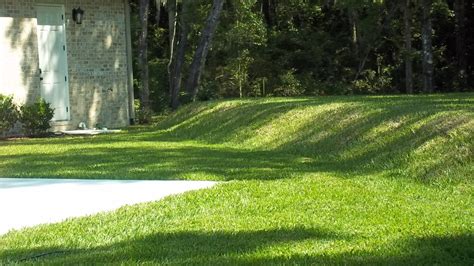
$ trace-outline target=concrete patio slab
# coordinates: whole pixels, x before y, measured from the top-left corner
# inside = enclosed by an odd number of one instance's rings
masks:
[[[13,229],[19,229],[40,224],[60,222],[68,218],[84,216],[117,209],[123,206],[146,202],[159,200],[169,195],[178,194],[188,191],[212,187],[217,182],[199,181],[143,181],[103,180],[73,180],[51,179],[22,179],[0,178],[0,235],[4,234]]]

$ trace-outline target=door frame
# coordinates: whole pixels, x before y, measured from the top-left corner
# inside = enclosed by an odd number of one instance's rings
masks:
[[[69,121],[71,120],[71,111],[70,96],[69,83],[70,79],[69,78],[68,55],[68,51],[66,26],[66,22],[65,5],[61,4],[38,3],[35,5],[36,11],[36,19],[38,19],[38,7],[57,7],[61,9],[62,14],[63,18],[62,22],[63,30],[63,41],[65,57],[65,61],[64,63],[66,79],[65,83],[66,97],[65,101],[67,102],[67,115],[65,119],[57,120],[53,118],[52,122],[56,122]],[[38,46],[38,68],[40,68],[39,55],[40,51],[39,44],[39,34],[37,38]],[[39,85],[40,91],[41,98],[43,93],[42,83],[41,80]],[[37,23],[37,32],[39,27]]]

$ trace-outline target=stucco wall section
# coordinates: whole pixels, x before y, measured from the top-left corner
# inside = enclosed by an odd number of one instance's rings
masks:
[[[27,6],[32,6],[31,1],[18,2],[11,0],[0,0],[0,93],[7,95],[14,95],[16,103],[23,103],[40,96],[38,70],[38,56],[35,11]]]
[[[123,0],[42,0],[0,0],[0,54],[1,58],[0,73],[0,94],[14,94],[16,101],[21,103],[32,101],[40,95],[37,43],[36,16],[36,4],[59,4],[65,6],[66,41],[68,56],[68,70],[71,120],[67,123],[57,123],[64,128],[76,128],[80,122],[86,122],[89,127],[94,127],[98,124],[110,128],[128,126],[128,97],[125,10]],[[86,12],[82,26],[72,21],[72,8],[80,7]]]

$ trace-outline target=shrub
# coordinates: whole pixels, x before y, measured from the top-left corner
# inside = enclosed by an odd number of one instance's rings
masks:
[[[365,94],[369,93],[373,94],[378,93],[387,92],[391,86],[392,82],[392,71],[393,71],[391,67],[384,67],[377,71],[368,69],[362,72],[358,80],[353,81],[353,92],[357,94]]]
[[[8,96],[5,96],[0,94],[0,135],[6,135],[10,129],[12,129],[18,119],[18,110],[17,106],[13,103],[13,98]]]
[[[153,111],[159,113],[164,111],[168,108],[170,100],[169,93],[168,65],[168,59],[154,59],[149,62],[150,79],[149,82],[150,93],[151,107]]]
[[[199,89],[197,95],[197,99],[200,101],[208,101],[210,100],[219,98],[218,91],[219,90],[218,85],[216,82],[203,82],[203,84]],[[185,101],[188,100],[187,103],[191,101],[188,99],[184,99],[183,102],[187,102]]]
[[[54,110],[44,99],[40,98],[35,102],[20,107],[20,121],[23,125],[23,130],[26,135],[31,136],[40,136],[45,135],[50,128],[51,127],[50,122],[54,115]]]
[[[151,123],[153,114],[153,111],[149,108],[143,107],[138,99],[134,101],[135,109],[135,122],[139,124],[147,124]]]
[[[278,96],[299,96],[303,94],[304,94],[304,89],[301,83],[295,75],[295,70],[293,69],[279,76],[280,82],[280,86],[277,87],[274,91],[275,95]]]

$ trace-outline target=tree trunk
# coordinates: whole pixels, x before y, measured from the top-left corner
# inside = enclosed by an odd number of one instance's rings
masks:
[[[239,98],[243,98],[243,92],[242,79],[241,68],[241,64],[239,60],[238,67],[238,80],[239,94]]]
[[[262,0],[262,11],[267,27],[270,28],[273,26],[275,26],[276,14],[276,7],[277,3],[275,2],[278,0]]]
[[[180,106],[179,97],[179,93],[181,85],[181,79],[182,67],[184,63],[188,37],[189,29],[189,25],[187,19],[188,7],[189,1],[183,1],[182,6],[180,17],[180,36],[179,41],[177,44],[177,49],[176,54],[174,58],[174,62],[172,64],[172,71],[170,77],[170,81],[171,91],[170,95],[171,99],[171,106],[174,111]]]
[[[159,26],[161,17],[161,4],[162,0],[155,0],[156,12],[156,14],[155,18],[157,27]]]
[[[169,89],[170,97],[172,100],[173,90],[175,86],[173,77],[175,60],[174,58],[175,54],[175,48],[177,41],[177,31],[176,33],[177,27],[177,0],[168,0],[168,18],[169,40],[169,60],[168,65]]]
[[[455,23],[456,43],[456,47],[457,63],[458,71],[459,87],[455,89],[465,89],[467,86],[467,65],[466,32],[466,27],[465,4],[465,0],[455,0],[454,5],[455,17],[456,25]]]
[[[140,73],[140,77],[142,85],[140,92],[140,98],[142,109],[150,109],[149,94],[149,84],[148,61],[148,45],[147,41],[148,35],[148,24],[149,4],[149,0],[140,0],[140,5],[139,12],[141,27],[141,32],[139,38],[139,55]]]
[[[427,93],[433,92],[433,76],[434,68],[433,63],[432,40],[432,23],[431,16],[432,0],[422,0],[422,32],[423,54],[423,91]]]
[[[413,64],[412,53],[413,55],[412,48],[412,29],[411,31],[412,23],[412,13],[411,0],[406,0],[403,7],[404,15],[404,32],[405,68],[405,75],[406,93],[411,94],[413,93]]]
[[[337,0],[324,0],[324,2],[323,6],[326,8],[332,8],[334,5],[336,1]]]
[[[351,7],[349,11],[349,16],[351,35],[351,39],[354,51],[357,57],[360,55],[359,50],[359,44],[358,46],[359,41],[358,22],[358,12],[355,7]]]
[[[188,94],[192,101],[194,101],[197,94],[199,84],[203,69],[204,69],[205,63],[206,58],[215,32],[218,25],[220,15],[223,8],[224,0],[214,0],[213,2],[212,9],[207,20],[204,28],[202,32],[200,41],[197,48],[191,65],[189,75],[186,84],[186,90]]]
[[[371,41],[365,40],[362,36],[360,29],[359,22],[358,22],[360,14],[352,7],[353,12],[349,10],[348,16],[351,20],[352,39],[354,50],[356,57],[359,61],[355,76],[354,81],[358,80],[360,76],[364,70],[367,62],[372,51],[380,47],[383,43],[382,41],[378,41],[375,39]],[[393,17],[396,13],[397,8],[394,4],[391,8],[384,7],[386,11],[386,13],[383,19],[383,23],[374,29],[376,33],[374,36],[382,36],[384,31],[388,28]],[[383,10],[380,11],[383,12]]]

